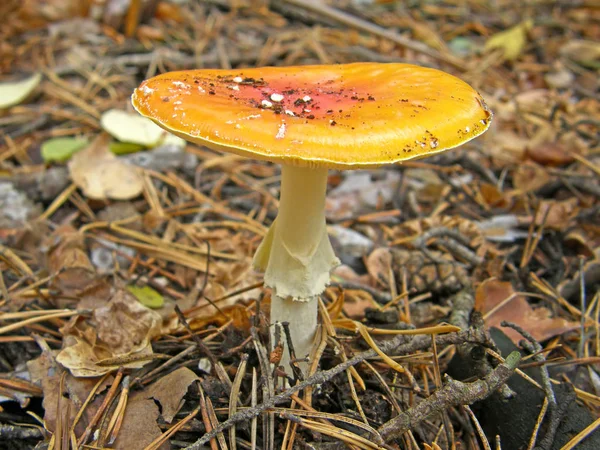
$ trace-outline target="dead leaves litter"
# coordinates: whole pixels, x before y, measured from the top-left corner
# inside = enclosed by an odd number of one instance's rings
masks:
[[[75,154],[68,165],[73,182],[80,188],[89,199],[106,199],[125,200],[135,198],[143,192],[143,178],[138,174],[138,169],[118,159],[109,149],[107,135],[101,135],[88,147]]]
[[[569,321],[561,317],[554,317],[551,311],[544,306],[532,308],[526,298],[514,290],[510,282],[505,282],[491,278],[480,284],[476,291],[476,308],[484,315],[486,326],[500,328],[500,324],[504,321],[512,322],[518,325],[531,334],[537,341],[542,342],[553,337],[578,328],[580,323]],[[523,337],[514,330],[503,328],[504,333],[517,344]]]
[[[105,306],[99,307],[93,312],[92,325],[81,317],[74,318],[60,330],[64,337],[64,345],[57,357],[57,361],[70,370],[73,375],[80,377],[94,377],[116,370],[121,366],[128,368],[140,368],[152,360],[153,351],[150,344],[151,340],[163,333],[163,320],[160,314],[144,306],[129,292],[120,289]]]
[[[145,389],[134,393],[131,398],[125,413],[123,424],[115,444],[115,449],[132,450],[144,449],[162,434],[157,422],[161,415],[165,423],[171,423],[184,404],[184,397],[193,383],[201,379],[189,369],[184,367],[174,371],[160,379]],[[159,448],[170,448],[170,444],[166,443]]]

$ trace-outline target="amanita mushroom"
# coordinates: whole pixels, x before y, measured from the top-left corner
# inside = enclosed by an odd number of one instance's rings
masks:
[[[214,149],[282,164],[279,213],[253,259],[255,267],[264,271],[264,284],[272,289],[271,323],[288,322],[297,357],[302,358],[309,354],[317,326],[318,297],[329,283],[331,270],[339,263],[330,244],[326,229],[325,202],[328,169],[356,169],[371,168],[426,156],[460,145],[483,133],[489,126],[492,115],[480,95],[462,80],[440,71],[406,64],[357,63],[344,65],[279,67],[226,70],[194,70],[166,73],[144,81],[134,92],[132,100],[136,110],[167,130],[187,140]],[[284,352],[285,369],[289,360]]]

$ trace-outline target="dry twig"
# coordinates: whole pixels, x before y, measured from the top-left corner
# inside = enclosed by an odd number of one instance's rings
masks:
[[[455,406],[463,404],[469,404],[486,398],[507,381],[517,367],[520,360],[519,352],[513,352],[506,358],[505,362],[496,367],[492,372],[482,379],[471,383],[464,383],[448,378],[445,386],[417,405],[386,423],[379,429],[381,436],[387,441],[398,437],[408,430],[414,428],[423,420],[432,415],[440,412],[451,406]]]

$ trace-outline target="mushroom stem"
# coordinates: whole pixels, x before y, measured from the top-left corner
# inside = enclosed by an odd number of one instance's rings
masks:
[[[296,358],[299,359],[298,365],[304,374],[307,374],[310,363],[300,360],[310,355],[318,325],[318,295],[304,301],[296,301],[291,299],[291,297],[283,298],[273,294],[271,300],[271,305],[270,312],[272,328],[271,329],[271,334],[273,345],[275,344],[275,336],[278,334],[284,350],[280,364],[288,375],[292,374],[290,366],[290,356],[285,333],[283,328],[280,324],[287,322],[289,326],[290,337],[293,345]],[[276,332],[278,326],[279,328],[279,333]]]
[[[289,322],[291,336],[297,358],[302,358],[309,355],[317,326],[318,296],[325,288],[329,282],[331,269],[340,263],[335,256],[327,234],[325,216],[325,201],[327,182],[327,169],[300,167],[284,165],[282,169],[281,191],[279,212],[267,235],[257,251],[254,260],[255,267],[265,271],[265,285],[273,289],[271,312],[271,323]],[[289,374],[289,355],[286,347],[282,364]],[[305,370],[307,366],[300,366]]]

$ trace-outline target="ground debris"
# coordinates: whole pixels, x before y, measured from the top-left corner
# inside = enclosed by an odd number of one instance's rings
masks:
[[[138,449],[195,448],[389,448],[487,448],[499,434],[504,449],[535,443],[548,450],[574,444],[593,447],[598,428],[584,429],[600,411],[598,360],[600,356],[599,322],[600,193],[598,43],[597,11],[590,1],[528,2],[526,15],[518,2],[463,0],[397,2],[347,0],[331,2],[222,0],[180,1],[112,0],[101,2],[13,0],[0,2],[0,86],[28,79],[36,81],[0,112],[0,445],[7,439],[18,448],[40,446]],[[216,152],[167,135],[132,113],[129,97],[142,80],[166,71],[205,67],[238,68],[255,66],[347,63],[360,61],[409,62],[453,72],[478,89],[495,117],[488,134],[448,153],[384,169],[330,172],[326,215],[336,252],[343,261],[320,300],[321,326],[306,375],[285,380],[269,322],[270,293],[252,267],[252,257],[278,210],[280,171],[276,166]],[[93,143],[85,149],[54,148],[50,159],[41,147],[73,141]],[[505,320],[514,324],[498,332]]]
[[[23,193],[16,190],[12,183],[2,182],[0,185],[0,228],[9,229],[21,228],[30,220],[34,218],[40,214],[41,210],[39,206],[32,202],[30,198]]]

